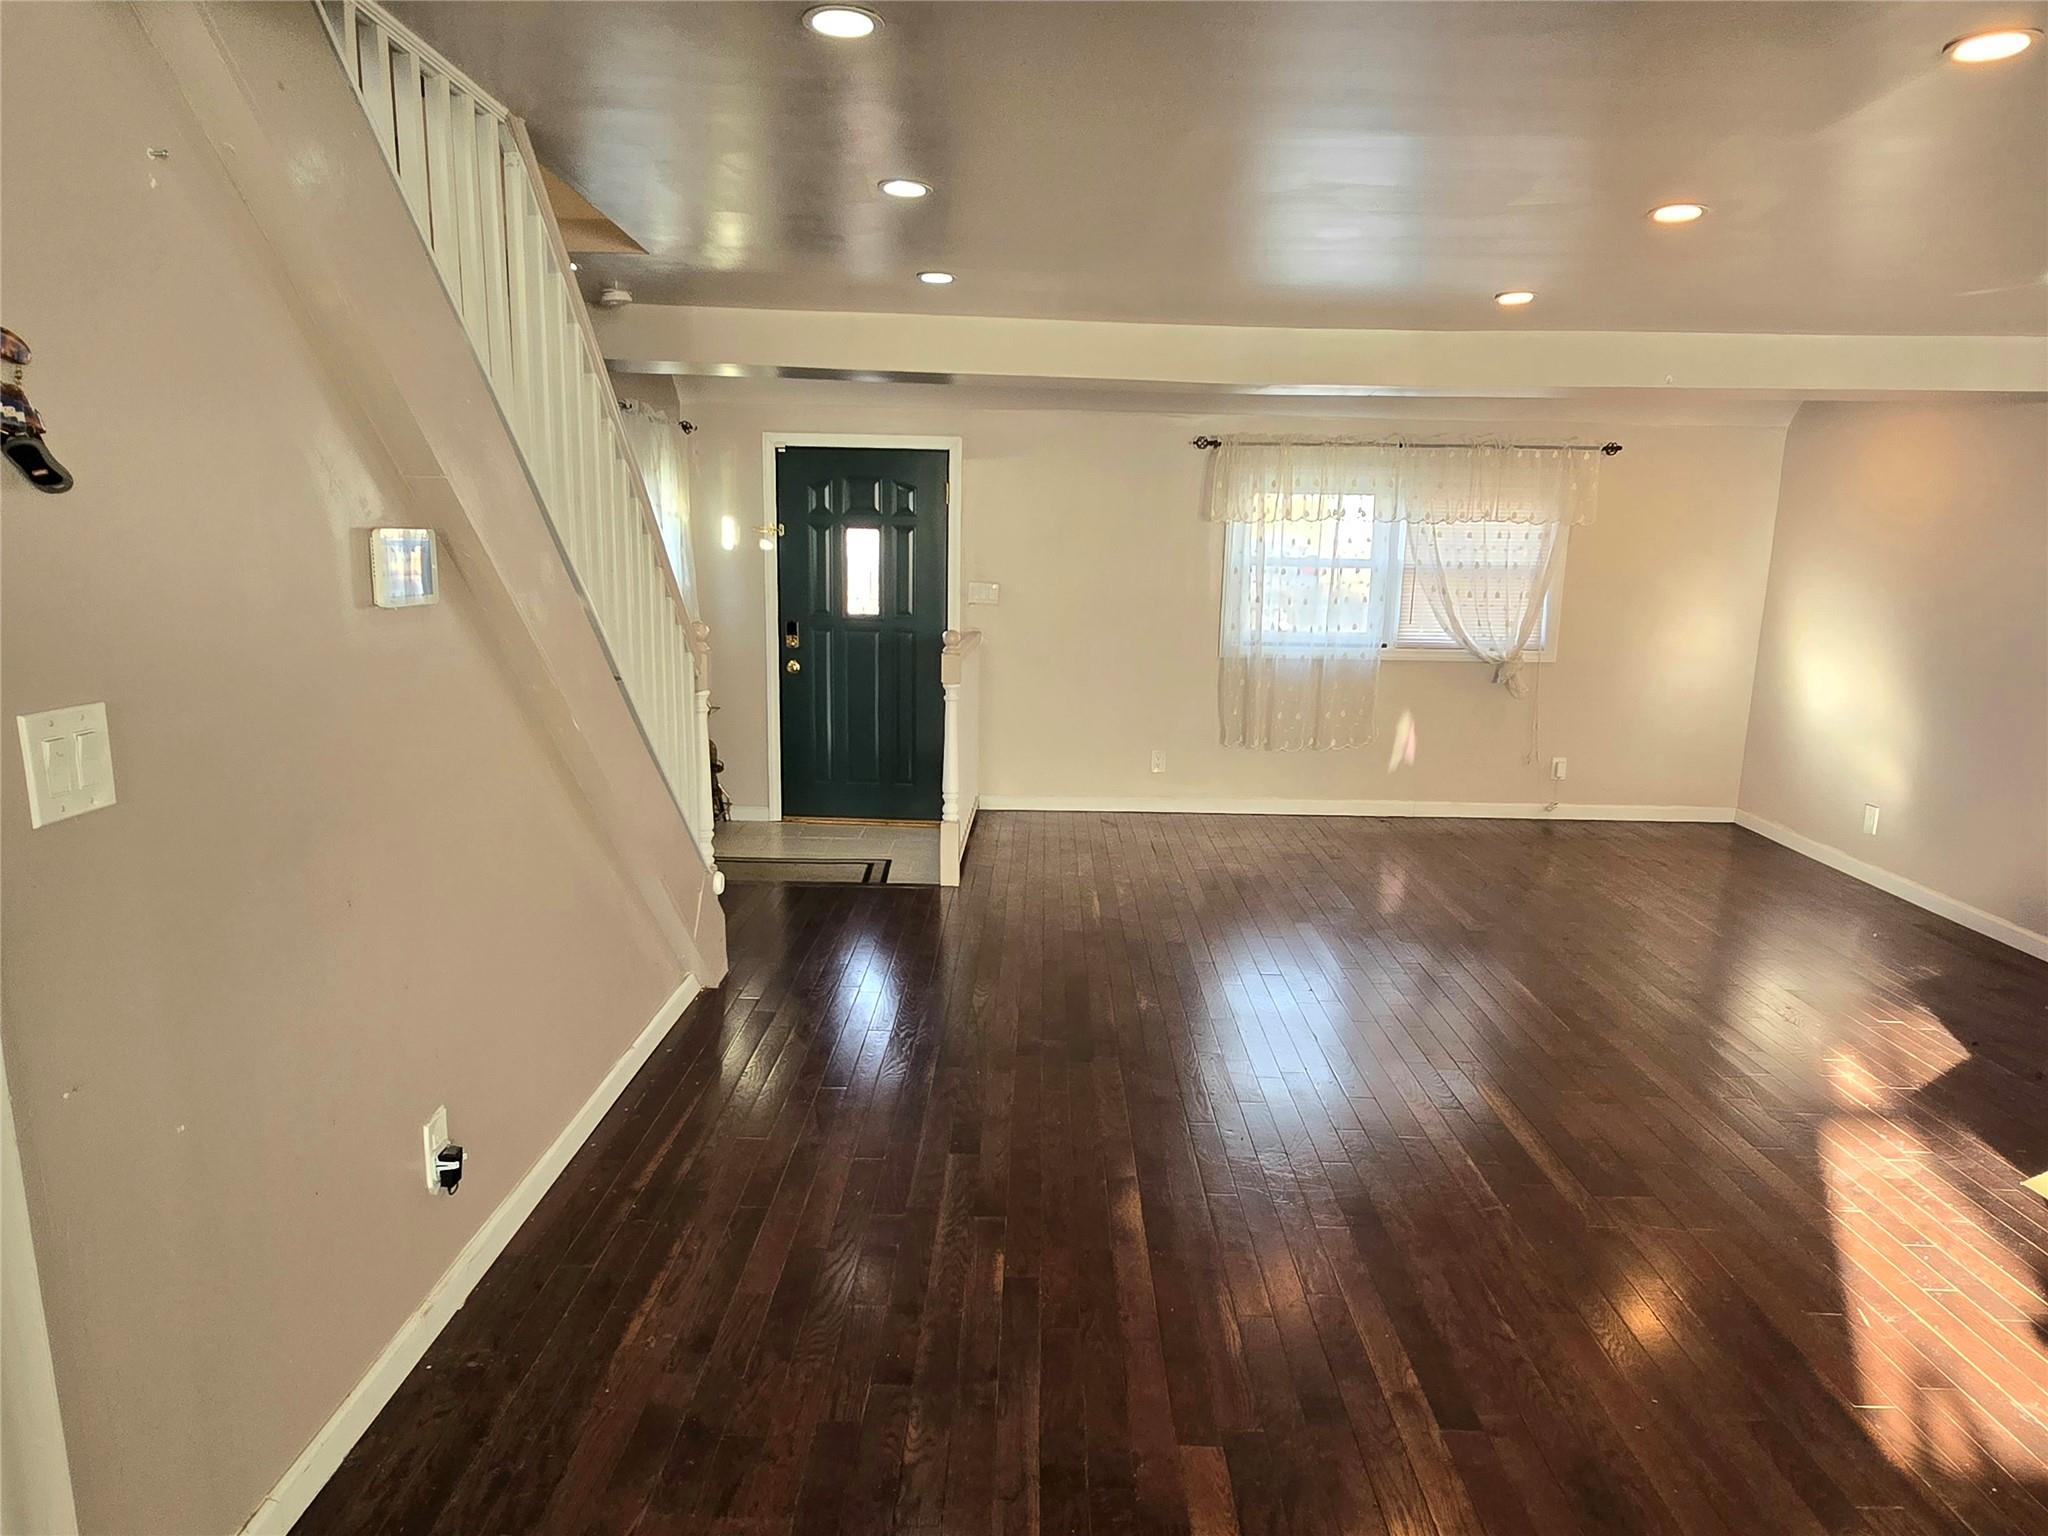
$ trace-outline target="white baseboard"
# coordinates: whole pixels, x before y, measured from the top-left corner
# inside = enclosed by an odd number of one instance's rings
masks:
[[[728,819],[738,822],[766,822],[776,820],[770,808],[764,805],[744,805],[733,804],[728,809]]]
[[[701,988],[695,977],[686,977],[542,1156],[485,1221],[371,1367],[260,1504],[243,1528],[243,1536],[285,1536],[454,1314]]]
[[[1086,796],[1012,796],[984,794],[978,804],[983,810],[1270,815],[1312,815],[1354,817],[1410,817],[1608,821],[1726,823],[1735,817],[1732,808],[1696,806],[1453,802],[1439,801]]]
[[[1736,824],[1842,873],[2038,959],[2048,960],[2048,936],[1949,896],[1748,811],[1738,810],[1734,816]]]

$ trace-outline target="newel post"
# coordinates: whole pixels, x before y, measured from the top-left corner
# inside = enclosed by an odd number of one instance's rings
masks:
[[[943,703],[943,754],[941,780],[940,883],[957,887],[973,803],[963,754],[962,721],[968,684],[966,658],[976,649],[982,637],[979,630],[962,631],[949,629],[944,632],[940,662]]]

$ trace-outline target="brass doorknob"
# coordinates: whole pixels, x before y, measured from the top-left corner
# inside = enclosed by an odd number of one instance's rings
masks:
[[[800,661],[791,659],[785,662],[785,672],[792,674],[800,673],[802,669],[802,665]]]

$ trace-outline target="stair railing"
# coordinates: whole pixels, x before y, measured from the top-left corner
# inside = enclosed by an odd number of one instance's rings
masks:
[[[712,789],[708,744],[708,631],[690,612],[666,553],[659,520],[625,435],[616,399],[522,122],[425,41],[372,0],[314,0],[337,52],[488,380],[627,701],[708,869],[713,865]]]

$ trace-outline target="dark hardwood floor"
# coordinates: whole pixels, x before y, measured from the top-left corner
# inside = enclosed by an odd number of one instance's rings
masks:
[[[982,817],[963,889],[733,887],[730,978],[693,1006],[301,1522],[300,1532],[1282,1532],[1471,1535],[2048,1532],[2048,1204],[2018,1185],[2048,1165],[2048,968],[1729,827],[1015,814]]]

